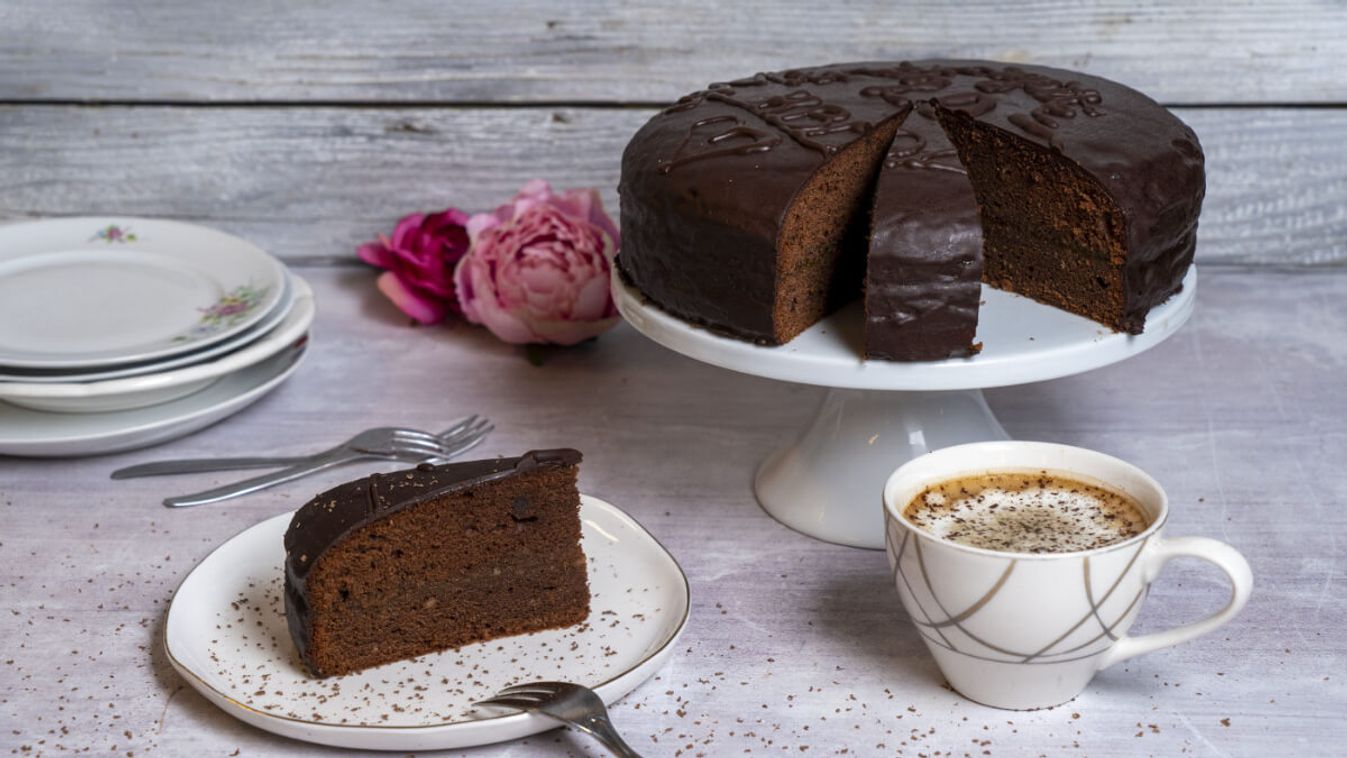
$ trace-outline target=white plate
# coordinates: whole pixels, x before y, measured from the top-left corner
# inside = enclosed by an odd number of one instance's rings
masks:
[[[224,377],[205,390],[185,398],[147,408],[104,413],[76,414],[41,412],[0,403],[0,455],[59,457],[108,453],[145,447],[180,437],[208,426],[248,406],[281,384],[298,368],[305,352],[305,343],[301,342],[292,348],[250,367]]]
[[[267,359],[288,347],[308,331],[316,312],[312,290],[302,278],[293,275],[292,280],[295,291],[295,305],[275,329],[250,345],[208,362],[140,376],[85,383],[0,382],[0,400],[35,410],[77,413],[113,411],[145,407],[179,398],[200,390],[219,378]]]
[[[83,382],[99,381],[143,375],[203,362],[208,359],[227,354],[261,338],[279,324],[289,313],[295,301],[295,290],[290,277],[287,273],[284,281],[282,297],[274,309],[256,324],[232,337],[199,350],[157,360],[123,365],[108,369],[6,369],[0,366],[0,381],[43,383]]]
[[[179,222],[142,218],[81,218],[43,220],[0,227],[0,365],[12,368],[85,368],[144,361],[192,350],[229,338],[255,324],[276,306],[282,294],[285,272],[280,262],[251,243],[216,230]]]
[[[483,712],[470,705],[508,685],[535,680],[567,680],[593,687],[608,704],[613,703],[655,673],[672,653],[689,614],[688,581],[672,556],[638,523],[613,505],[583,495],[580,515],[592,597],[590,619],[582,626],[494,640],[330,679],[309,679],[294,653],[283,610],[283,536],[293,513],[279,515],[243,531],[210,554],[189,574],[170,601],[163,641],[170,663],[193,687],[230,715],[259,728],[296,739],[349,748],[410,751],[461,748],[519,738],[557,727],[557,723],[532,714]]]

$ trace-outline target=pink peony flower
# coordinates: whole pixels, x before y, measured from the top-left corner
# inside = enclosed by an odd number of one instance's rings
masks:
[[[380,235],[379,241],[366,243],[358,248],[357,253],[362,260],[386,270],[378,279],[377,286],[398,308],[418,322],[424,324],[438,323],[451,314],[461,313],[453,282],[454,267],[468,250],[467,213],[458,209],[450,208],[438,213],[409,215],[398,221],[391,238]]]
[[[476,214],[466,223],[472,248],[460,261],[455,271],[456,292],[467,320],[484,325],[503,341],[516,344],[537,343],[572,345],[599,334],[617,324],[618,315],[609,290],[610,265],[619,245],[618,229],[604,211],[597,191],[574,189],[556,195],[545,181],[538,179],[526,183],[512,201],[490,213]]]

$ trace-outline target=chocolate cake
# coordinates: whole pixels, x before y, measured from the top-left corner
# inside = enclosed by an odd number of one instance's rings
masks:
[[[623,156],[620,192],[624,244],[617,263],[622,276],[660,307],[686,320],[763,344],[783,344],[834,309],[864,296],[867,357],[896,360],[937,359],[974,353],[980,284],[1014,291],[1129,333],[1141,333],[1149,310],[1177,292],[1193,256],[1196,224],[1205,187],[1203,155],[1194,132],[1164,108],[1135,90],[1104,79],[1062,70],[975,61],[840,64],[770,73],[711,85],[663,110],[634,135]]]
[[[303,663],[316,677],[332,676],[479,641],[581,623],[590,613],[586,561],[580,546],[579,498],[576,481],[580,452],[566,449],[528,452],[521,457],[429,466],[356,480],[323,493],[297,511],[285,535],[285,606],[289,629]]]

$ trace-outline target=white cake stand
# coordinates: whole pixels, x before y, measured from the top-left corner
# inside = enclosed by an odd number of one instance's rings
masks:
[[[897,466],[930,450],[968,442],[1009,438],[984,399],[981,389],[1041,381],[1077,374],[1121,361],[1157,345],[1177,331],[1194,311],[1197,271],[1192,266],[1184,278],[1182,292],[1149,313],[1144,335],[1117,334],[1095,322],[985,286],[976,339],[984,343],[982,353],[970,358],[905,363],[862,360],[862,313],[858,302],[821,321],[783,347],[765,347],[719,335],[677,319],[652,304],[614,273],[612,288],[618,310],[633,327],[657,343],[699,361],[754,376],[830,388],[816,414],[793,442],[768,456],[757,469],[754,491],[761,506],[774,518],[797,531],[830,542],[875,549],[883,549],[882,486]]]

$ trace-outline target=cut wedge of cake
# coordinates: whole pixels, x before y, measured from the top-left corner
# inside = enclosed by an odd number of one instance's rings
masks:
[[[362,478],[323,493],[297,511],[285,535],[285,605],[290,631],[302,661],[314,676],[332,676],[485,640],[581,623],[590,613],[586,560],[581,548],[577,467],[582,455],[573,449],[533,451],[519,457],[431,466]]]

